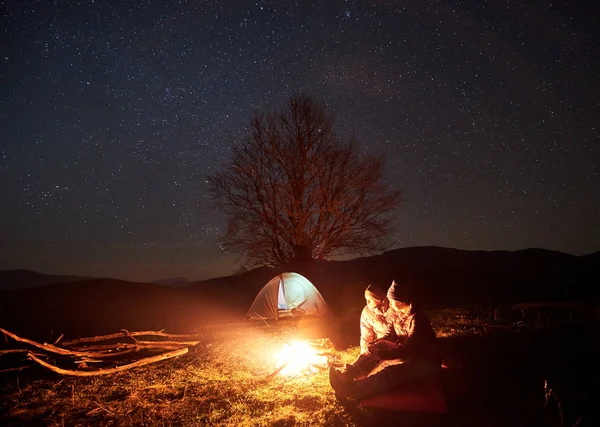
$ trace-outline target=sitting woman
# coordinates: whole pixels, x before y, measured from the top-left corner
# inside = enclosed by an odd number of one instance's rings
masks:
[[[357,360],[351,364],[347,364],[345,374],[351,378],[360,378],[368,375],[381,363],[381,359],[372,355],[369,348],[389,335],[391,325],[388,319],[388,314],[389,302],[386,296],[385,290],[377,286],[370,284],[365,291],[365,296],[366,304],[361,313],[360,322],[360,329],[361,333],[360,340],[360,354]]]

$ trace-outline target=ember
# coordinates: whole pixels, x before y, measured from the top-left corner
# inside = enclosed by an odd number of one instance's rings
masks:
[[[305,373],[312,374],[321,369],[326,368],[328,361],[327,356],[318,350],[307,341],[291,341],[284,344],[277,358],[278,374],[289,377]]]

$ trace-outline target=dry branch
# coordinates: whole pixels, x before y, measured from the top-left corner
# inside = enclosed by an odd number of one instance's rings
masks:
[[[184,348],[146,358],[137,361],[129,364],[120,366],[113,368],[99,369],[92,371],[77,371],[60,368],[52,365],[30,353],[28,355],[32,360],[45,367],[57,373],[64,375],[81,376],[81,377],[105,375],[123,371],[129,369],[168,359],[186,354],[188,352],[188,348]]]
[[[87,352],[85,356],[79,356],[82,357],[89,357],[106,358],[119,357],[123,355],[139,351],[139,348],[134,346],[134,347],[117,351],[111,351],[91,352]]]
[[[100,351],[100,354],[108,353],[111,351],[119,351],[119,354],[123,354],[126,350],[133,351],[137,351],[142,349],[155,350],[164,350],[175,349],[185,347],[196,346],[200,341],[187,341],[183,342],[165,341],[138,341],[134,344],[110,344],[80,347],[72,347],[75,351],[85,352]],[[109,353],[113,355],[118,353]]]
[[[19,367],[4,369],[5,370],[0,370],[0,373],[5,373],[10,372],[23,370],[28,368],[34,365],[28,365]]]
[[[12,338],[16,341],[23,342],[46,351],[58,354],[72,356],[90,356],[90,353],[86,352],[73,351],[69,350],[63,349],[52,344],[46,344],[48,343],[41,344],[34,341],[26,338],[22,338],[10,332],[0,328],[0,330],[4,335]]]
[[[123,344],[119,343],[103,346],[98,346],[94,349],[103,350],[99,352],[94,352],[87,348],[83,348],[70,350],[61,348],[54,345],[45,343],[41,344],[35,341],[20,337],[10,332],[0,328],[1,332],[19,342],[23,342],[49,352],[67,356],[90,357],[111,357],[128,353],[142,349],[177,349],[188,346],[196,346],[200,341],[138,341],[134,344]],[[142,335],[147,333],[134,333],[133,334]],[[128,335],[119,334],[124,337]]]
[[[286,367],[289,363],[284,363],[270,374],[266,377],[265,377],[264,381],[267,381],[274,377],[276,375]]]
[[[81,376],[92,376],[109,374],[179,356],[188,352],[188,347],[197,345],[200,341],[173,341],[172,339],[178,337],[188,337],[190,336],[165,334],[161,331],[131,332],[124,330],[120,333],[107,336],[84,338],[70,342],[94,342],[121,337],[128,337],[133,339],[134,343],[118,343],[94,345],[87,347],[64,349],[53,344],[41,343],[25,338],[20,337],[15,334],[0,328],[5,337],[10,337],[16,341],[28,344],[46,352],[42,354],[26,349],[10,349],[0,351],[0,355],[11,353],[25,352],[30,359],[55,372],[66,375]],[[74,363],[87,367],[87,363],[104,363],[106,358],[119,357],[125,354],[136,352],[141,350],[158,351],[170,350],[168,352],[155,356],[143,358],[129,364],[111,368],[103,368],[90,371],[77,371],[60,368],[51,364],[47,358],[54,354],[75,358]],[[143,336],[161,336],[171,338],[165,341],[139,341],[132,335]]]
[[[89,346],[84,346],[72,347],[73,350],[88,352],[95,351],[100,351],[107,352],[113,350],[120,350],[137,349],[138,345],[131,343],[115,343],[113,344],[108,344]]]
[[[151,347],[160,347],[165,346],[163,347],[176,346],[196,346],[200,341],[138,341],[136,345]]]
[[[89,358],[82,358],[74,362],[77,364],[96,363],[106,363],[106,360],[93,359]]]
[[[90,337],[75,339],[63,342],[63,345],[68,346],[76,345],[82,343],[102,341],[113,339],[126,337],[151,336],[158,336],[167,338],[171,339],[192,338],[198,335],[172,334],[168,334],[161,331],[145,331],[131,332],[124,330],[121,332],[112,334]]]
[[[0,351],[0,356],[11,353],[29,353],[32,351],[28,349],[7,349],[9,350],[4,350]],[[37,355],[43,355],[40,353],[33,353]]]

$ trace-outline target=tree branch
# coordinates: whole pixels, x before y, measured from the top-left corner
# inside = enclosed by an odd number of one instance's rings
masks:
[[[32,360],[52,371],[63,375],[67,375],[83,377],[106,375],[124,371],[136,367],[138,367],[164,360],[180,356],[188,352],[188,348],[179,349],[156,356],[145,358],[129,364],[120,366],[113,368],[98,369],[91,371],[77,371],[65,369],[52,365],[37,357],[33,353],[28,353],[28,357]]]

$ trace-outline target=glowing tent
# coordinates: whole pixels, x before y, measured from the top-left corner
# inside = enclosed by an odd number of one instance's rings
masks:
[[[331,313],[325,301],[319,292],[311,282],[300,274],[287,272],[274,277],[259,291],[246,316],[246,319],[279,319],[280,317],[292,315],[326,315]]]

